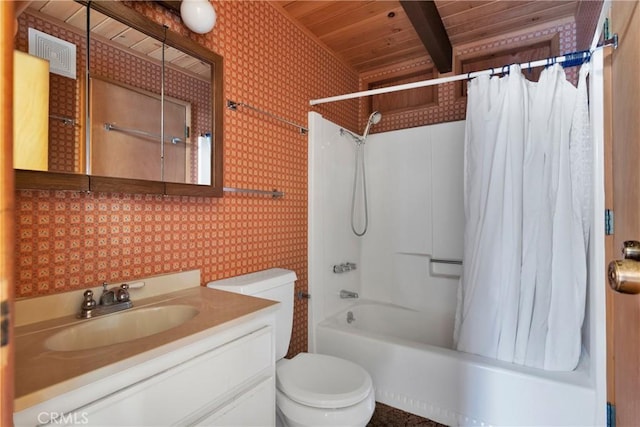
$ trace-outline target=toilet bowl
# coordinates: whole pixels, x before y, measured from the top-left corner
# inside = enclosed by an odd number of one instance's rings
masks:
[[[278,362],[276,370],[276,394],[278,414],[283,425],[290,426],[322,425],[327,426],[365,426],[370,419],[375,407],[375,398],[370,375],[360,366],[352,362],[331,356],[307,353],[301,353],[289,360],[283,359]]]
[[[375,407],[375,397],[373,385],[370,375],[360,366],[350,361],[327,355],[307,353],[300,353],[291,359],[284,359],[289,346],[293,320],[293,295],[296,276],[294,271],[277,268],[207,283],[207,287],[278,301],[281,305],[276,315],[276,406],[277,424],[290,427],[319,426],[361,427],[366,425],[371,418]]]

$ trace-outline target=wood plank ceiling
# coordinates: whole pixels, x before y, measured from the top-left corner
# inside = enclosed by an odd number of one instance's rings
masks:
[[[272,0],[272,4],[279,8],[301,27],[360,74],[375,70],[426,59],[430,56],[405,9],[407,3],[420,3],[412,0],[405,2],[405,7],[397,0],[354,0]],[[478,40],[495,37],[516,30],[575,15],[580,0],[538,0],[526,1],[504,0],[434,0],[436,7],[453,48]],[[92,30],[98,35],[158,59],[161,49],[158,42],[136,31],[118,27],[118,23],[92,10]],[[85,8],[72,1],[40,0],[31,2],[30,10],[51,16],[75,27],[83,27]],[[167,48],[164,53],[170,61],[195,73],[203,75],[209,73],[199,61]],[[162,5],[178,6],[179,2],[166,2]]]
[[[400,2],[396,0],[372,1],[274,0],[273,2],[309,33],[313,35],[331,51],[358,72],[363,73],[401,63],[423,59],[429,55]],[[479,0],[464,1],[460,0],[434,0],[451,43],[455,47],[482,39],[490,38],[516,30],[575,15],[578,5],[578,0],[529,1]]]

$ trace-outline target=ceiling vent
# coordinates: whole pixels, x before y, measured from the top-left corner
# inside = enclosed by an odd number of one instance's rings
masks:
[[[50,72],[56,74],[74,79],[76,79],[76,45],[29,27],[28,33],[29,37],[29,54],[36,56],[49,61],[50,65]]]

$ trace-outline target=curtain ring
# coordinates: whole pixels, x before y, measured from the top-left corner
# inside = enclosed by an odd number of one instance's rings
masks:
[[[502,68],[502,74],[506,76],[507,75],[509,75],[509,65],[504,65]]]
[[[471,79],[470,75],[471,73],[472,72],[468,72],[467,75],[467,80],[470,81]]]

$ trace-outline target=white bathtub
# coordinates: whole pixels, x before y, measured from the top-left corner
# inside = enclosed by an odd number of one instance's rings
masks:
[[[320,323],[316,331],[316,351],[352,360],[367,369],[373,378],[377,401],[449,425],[510,425],[543,426],[594,425],[596,415],[594,387],[589,377],[589,358],[584,354],[577,370],[565,373],[549,372],[498,361],[452,350],[452,319],[443,323],[442,318],[391,305],[362,300],[343,312]],[[354,321],[347,324],[348,311],[353,313]]]

